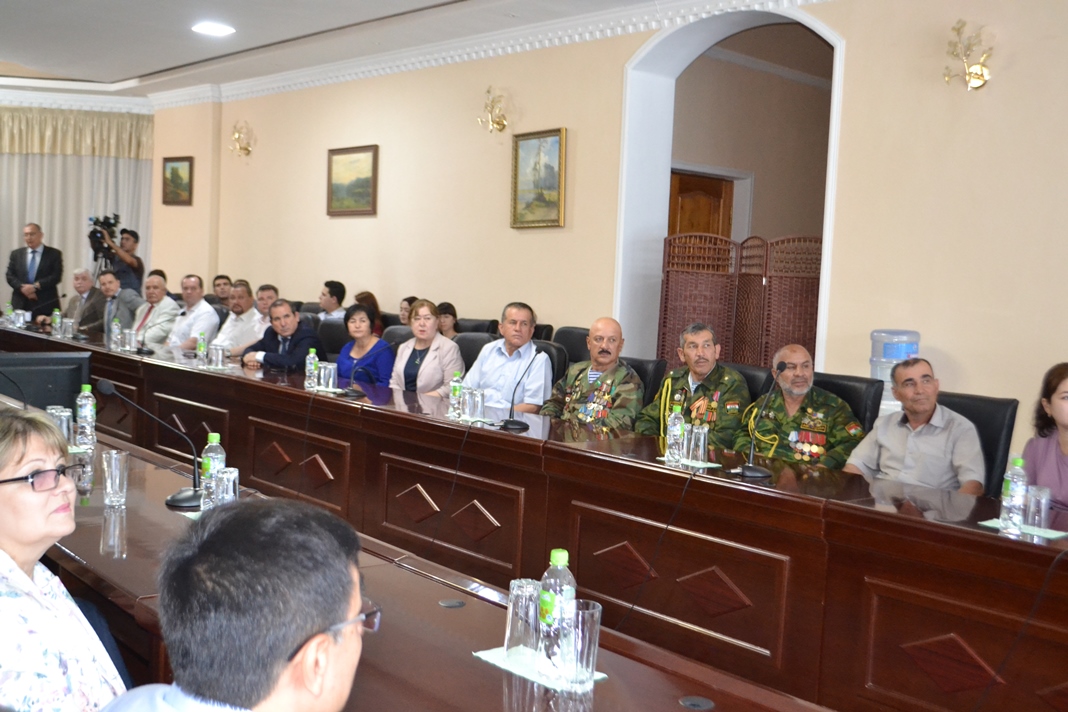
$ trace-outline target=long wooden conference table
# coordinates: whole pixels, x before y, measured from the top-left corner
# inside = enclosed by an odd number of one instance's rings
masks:
[[[523,416],[533,427],[521,436],[448,421],[442,400],[371,388],[360,401],[304,392],[300,376],[232,369],[219,373],[198,369],[178,354],[144,358],[6,329],[0,331],[0,349],[8,351],[92,351],[92,378],[110,378],[122,393],[203,444],[209,431],[220,433],[231,464],[241,469],[242,483],[268,495],[302,498],[335,511],[368,537],[481,583],[504,588],[513,577],[540,577],[552,547],[568,547],[581,595],[604,603],[606,627],[791,695],[839,710],[1068,709],[1068,576],[1058,557],[1068,546],[1064,540],[1014,541],[978,524],[997,515],[996,501],[865,479],[823,470],[787,472],[767,482],[746,482],[721,470],[673,470],[658,462],[657,438],[619,437],[551,424],[539,416]],[[98,429],[163,456],[189,462],[188,446],[114,397],[99,402]]]

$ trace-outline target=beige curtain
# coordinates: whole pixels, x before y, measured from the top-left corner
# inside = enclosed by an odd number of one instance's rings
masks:
[[[124,158],[152,160],[152,148],[153,115],[13,107],[0,107],[0,154],[35,154]]]

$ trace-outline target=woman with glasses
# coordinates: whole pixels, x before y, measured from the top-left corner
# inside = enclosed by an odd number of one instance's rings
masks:
[[[439,333],[438,326],[439,311],[431,301],[421,299],[413,302],[409,322],[413,332],[413,337],[399,346],[390,382],[391,388],[439,397],[448,396],[451,380],[455,372],[464,373],[464,365],[458,346],[452,341]]]
[[[358,303],[347,308],[345,315],[345,322],[349,335],[354,339],[342,348],[337,360],[338,375],[352,383],[360,382],[383,386],[388,385],[394,365],[394,353],[387,343],[374,334],[373,328],[377,315],[372,307]]]
[[[16,410],[0,412],[0,707],[16,709],[97,710],[126,689],[104,646],[61,582],[39,560],[52,545],[75,530],[75,487],[72,479],[75,468],[64,465],[68,444],[56,426],[43,415]]]

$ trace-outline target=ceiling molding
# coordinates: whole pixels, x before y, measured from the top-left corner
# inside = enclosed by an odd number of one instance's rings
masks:
[[[712,59],[726,62],[744,67],[753,70],[775,75],[790,81],[818,88],[829,92],[832,86],[830,80],[734,51],[713,46],[702,54]]]
[[[220,85],[199,85],[193,87],[151,94],[146,98],[153,110],[167,109],[190,105],[205,103],[218,103],[223,101],[223,93]]]
[[[127,97],[96,94],[74,94],[51,92],[24,91],[0,89],[0,106],[7,106],[123,113],[152,114],[155,110],[151,100],[143,97]]]

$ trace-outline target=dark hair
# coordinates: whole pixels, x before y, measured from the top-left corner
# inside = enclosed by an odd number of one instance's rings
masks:
[[[505,322],[505,316],[508,309],[520,309],[529,311],[532,318],[532,325],[537,325],[537,317],[532,307],[525,303],[521,302],[509,302],[502,310],[501,322]]]
[[[418,299],[409,305],[411,310],[409,320],[410,322],[416,315],[418,310],[424,307],[436,318],[440,316],[436,305],[428,299]]]
[[[336,299],[340,306],[344,300],[346,293],[345,285],[338,281],[330,280],[323,283],[330,295]]]
[[[375,330],[381,331],[384,325],[381,320],[380,309],[377,299],[373,293],[369,291],[362,291],[355,295],[354,299],[356,303],[367,305],[373,307],[376,316],[373,320]]]
[[[193,274],[187,274],[182,278],[181,282],[183,282],[187,279],[196,279],[198,283],[199,288],[203,291],[203,281],[201,277],[197,275]]]
[[[244,289],[248,293],[250,297],[254,297],[250,284],[245,280],[240,280],[240,279],[233,282],[231,286],[231,290],[237,289],[239,288]]]
[[[713,328],[701,322],[694,322],[687,326],[681,333],[679,339],[679,348],[685,347],[685,337],[695,335],[706,331],[712,334],[713,345],[719,344],[718,339]]]
[[[362,313],[367,317],[373,328],[377,318],[377,313],[373,307],[367,304],[362,304],[357,302],[346,309],[344,316],[344,323],[347,325],[350,319],[357,313]]]
[[[289,655],[310,637],[348,618],[353,590],[351,567],[358,567],[359,537],[346,521],[314,505],[286,499],[252,499],[208,510],[165,553],[158,576],[160,621],[176,683],[190,695],[236,707],[250,709],[269,696],[287,664]]]
[[[224,274],[219,274],[214,277],[212,281],[213,287],[215,282],[221,279],[225,280],[228,283],[232,285],[233,282],[229,276]]]
[[[294,309],[293,304],[288,300],[280,298],[271,303],[268,309],[268,317],[274,308],[281,307],[288,307],[293,314],[297,313],[296,309]]]
[[[161,269],[154,269],[149,272],[147,276],[158,276],[162,278],[166,283],[167,279],[167,274]]]
[[[409,308],[410,306],[420,299],[414,296],[410,296],[402,299],[401,301],[409,304]]]
[[[1057,427],[1056,423],[1052,417],[1046,413],[1042,405],[1042,400],[1051,401],[1059,385],[1068,378],[1068,363],[1060,363],[1048,369],[1043,378],[1039,401],[1036,404],[1033,421],[1037,437],[1047,437],[1056,431]]]
[[[458,318],[457,312],[453,304],[449,302],[442,302],[437,305],[439,315],[451,315],[454,319]]]
[[[280,294],[278,288],[272,284],[263,284],[258,287],[256,291],[257,294],[263,291],[273,291],[276,295]]]
[[[128,229],[123,229],[120,231],[120,235],[129,235],[134,239],[135,243],[139,243],[140,238],[138,233],[134,230]]]
[[[110,269],[103,269],[99,274],[97,278],[98,279],[106,275],[109,275],[116,278],[117,281],[118,278],[114,270]]]
[[[933,367],[928,360],[920,357],[914,357],[901,361],[893,366],[890,373],[891,378],[891,382],[895,387],[897,384],[896,375],[899,369],[908,368],[924,363],[928,365],[933,375]]]

